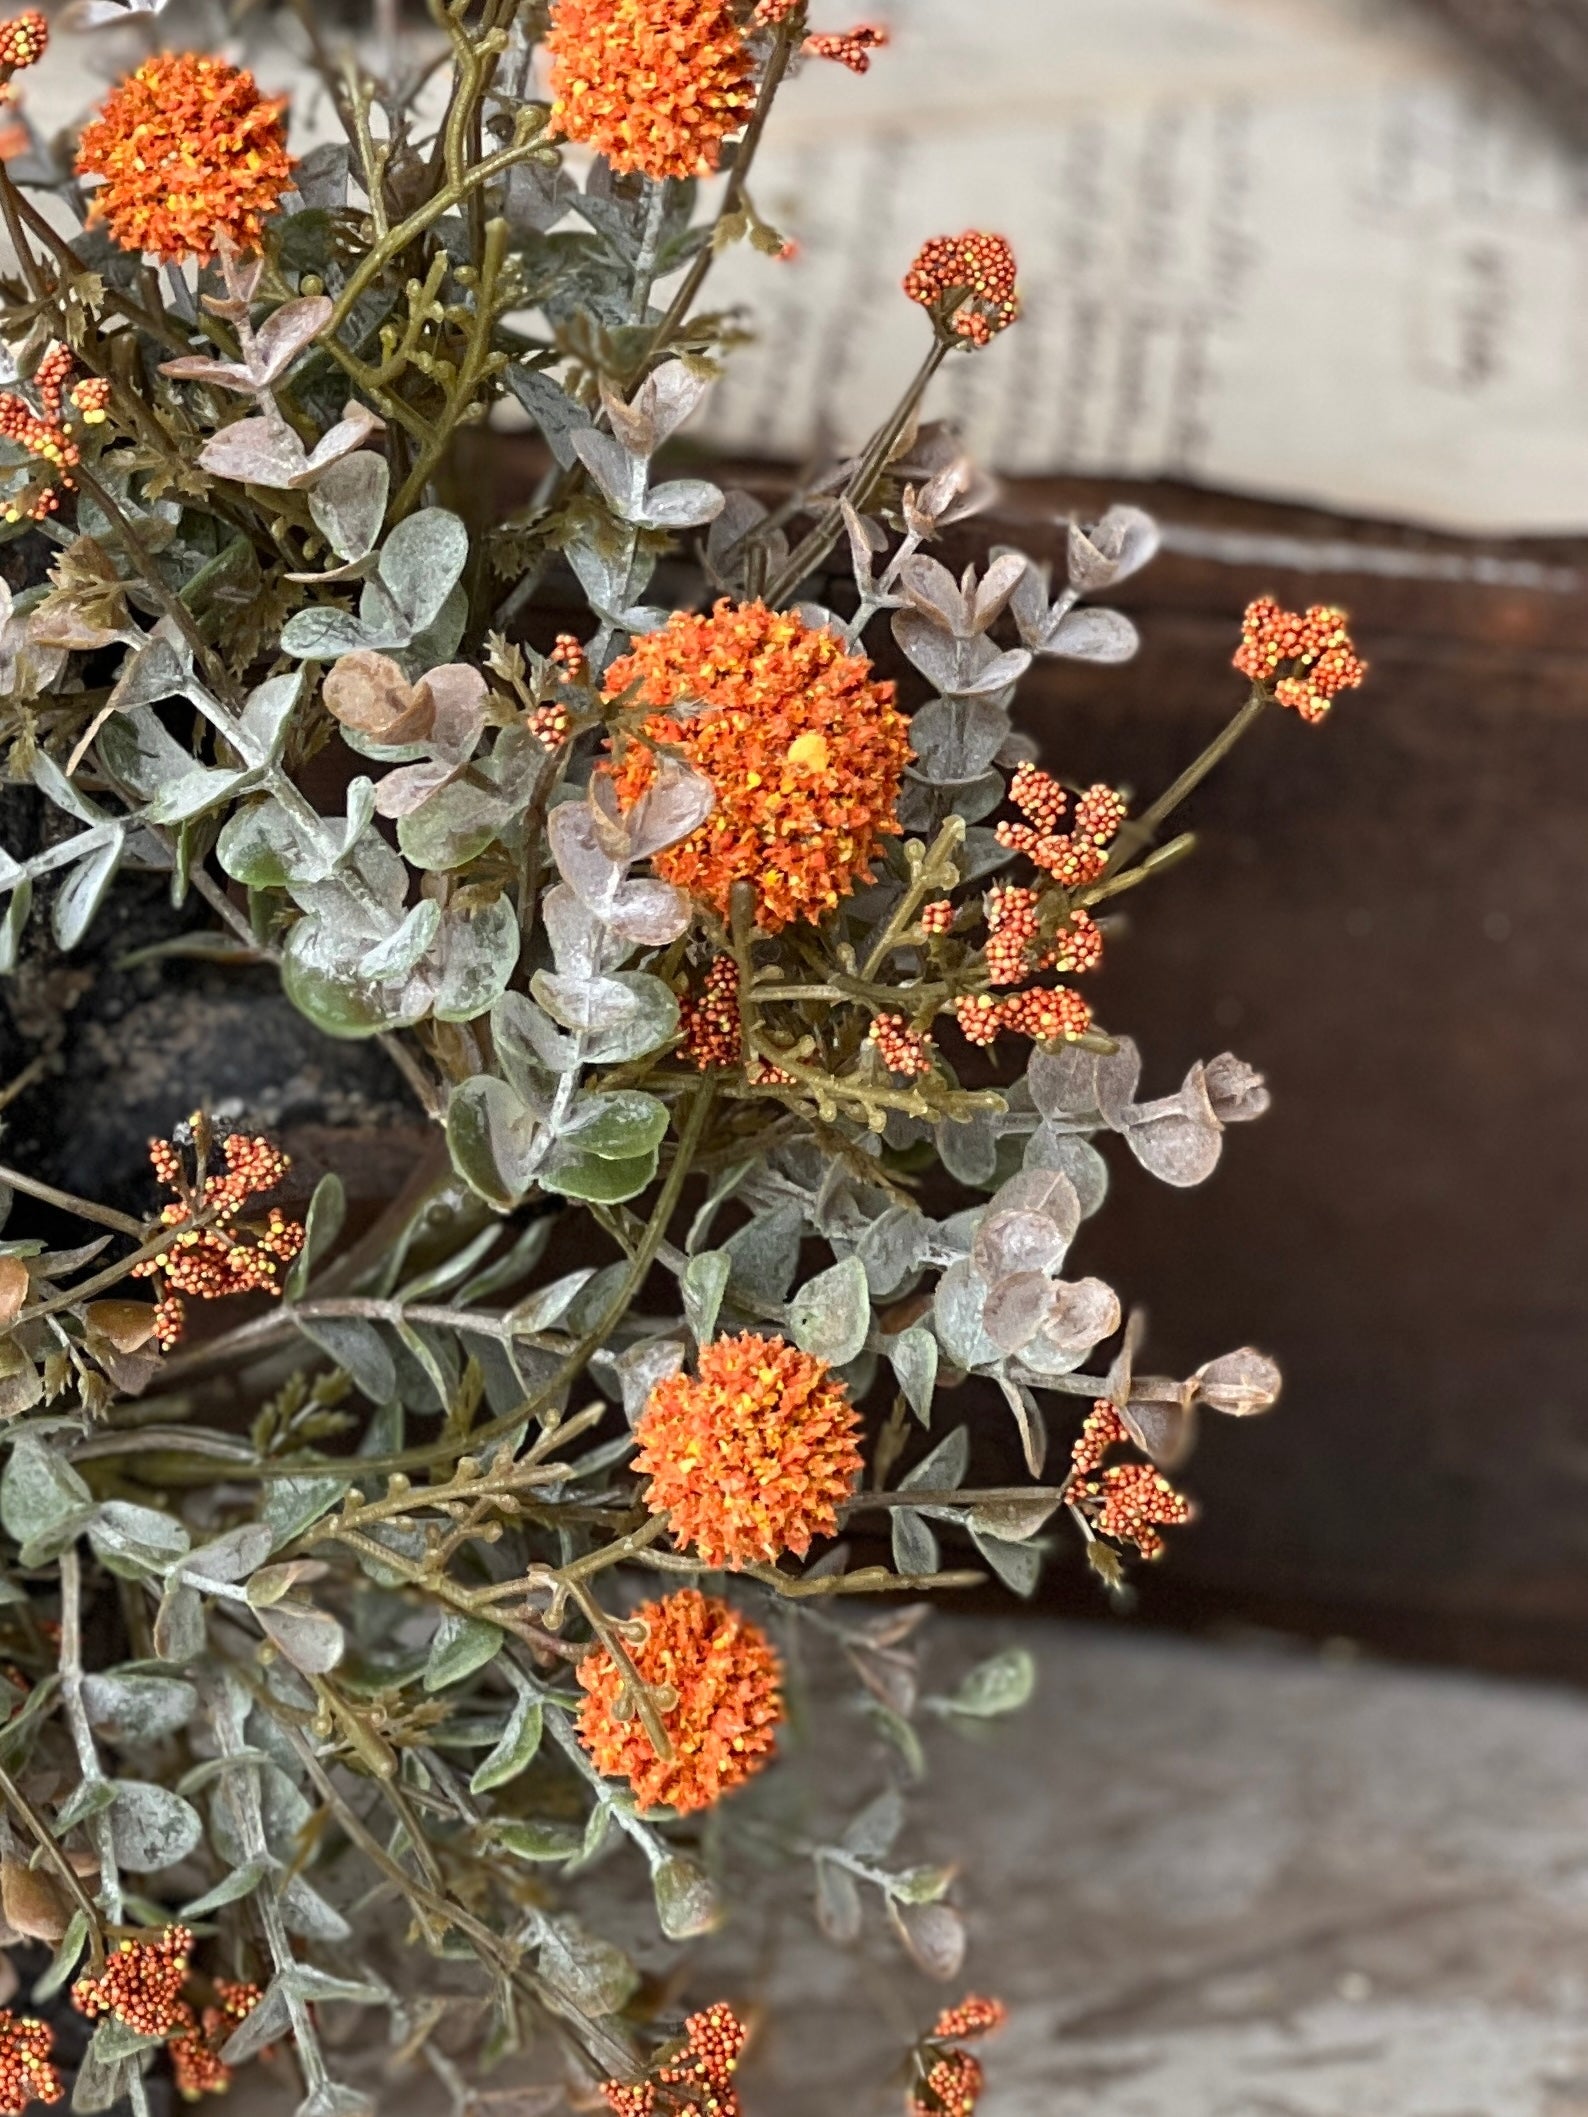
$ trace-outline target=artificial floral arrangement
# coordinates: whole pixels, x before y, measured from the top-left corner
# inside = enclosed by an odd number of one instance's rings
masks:
[[[0,1901],[14,2007],[0,2013],[0,2112],[62,2097],[58,2022],[81,2021],[74,2109],[212,2093],[245,2066],[308,2117],[369,2110],[367,2021],[457,2109],[731,2112],[756,1992],[687,1994],[691,1947],[734,1914],[723,1877],[792,1872],[832,1942],[855,1946],[873,1908],[929,1976],[957,1980],[966,1946],[952,1866],[897,1855],[926,1728],[1014,1710],[1032,1679],[1019,1649],[923,1695],[919,1598],[995,1578],[1028,1595],[1061,1528],[1111,1587],[1191,1512],[1172,1480],[1199,1408],[1244,1417],[1275,1399],[1273,1363],[1242,1349],[1177,1380],[1145,1375],[1118,1295],[1065,1260],[1107,1191],[1109,1136],[1168,1184],[1199,1183],[1267,1091],[1229,1054],[1144,1100],[1135,1045],[1098,1027],[1081,983],[1105,949],[1109,906],[1186,850],[1163,826],[1235,739],[1277,708],[1313,722],[1362,675],[1338,611],[1251,606],[1234,661],[1249,690],[1221,737],[1145,807],[1040,765],[1009,709],[1032,657],[1127,658],[1129,620],[1089,601],[1150,559],[1157,532],[1130,507],[1070,530],[1066,581],[1003,548],[956,577],[927,550],[993,490],[921,408],[934,373],[1018,323],[1015,258],[996,234],[933,238],[899,272],[921,315],[922,365],[860,451],[776,492],[723,491],[673,446],[743,327],[701,299],[726,246],[786,249],[752,204],[752,166],[781,81],[804,62],[869,66],[884,34],[811,25],[804,0],[432,0],[431,19],[358,37],[299,13],[336,139],[295,157],[286,106],[225,57],[168,48],[151,0],[75,0],[58,27],[87,37],[141,18],[150,43],[72,140],[28,134],[18,84],[50,34],[34,10],[0,25],[0,73],[25,145],[0,161],[10,260],[0,281],[0,509],[30,573],[0,613],[8,776],[35,804],[34,846],[0,855],[0,964],[78,945],[121,869],[161,872],[330,1039],[379,1039],[448,1148],[449,1172],[351,1241],[334,1175],[303,1202],[271,1137],[173,1110],[141,1217],[0,1168],[7,1195],[82,1219],[83,1243],[1,1242]],[[514,401],[545,447],[541,487],[509,520],[476,519],[451,472],[459,433]],[[995,2001],[947,2005],[906,2058],[912,2117],[969,2117]],[[989,1394],[1015,1421],[1029,1483],[978,1485],[971,1470]],[[840,1704],[871,1730],[871,1780],[846,1788],[820,1775],[825,1729]],[[648,1888],[627,1948],[591,1922],[638,1875]]]

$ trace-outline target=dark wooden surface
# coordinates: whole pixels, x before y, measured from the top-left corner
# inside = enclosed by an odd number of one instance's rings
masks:
[[[1160,487],[1135,493],[1170,525],[1170,549],[1119,595],[1143,628],[1142,656],[1124,672],[1045,662],[1022,689],[1022,715],[1066,777],[1128,775],[1145,794],[1164,784],[1218,726],[1238,692],[1227,664],[1241,607],[1252,593],[1347,603],[1373,672],[1318,731],[1276,712],[1190,805],[1200,852],[1138,900],[1097,985],[1102,1018],[1144,1045],[1150,1089],[1168,1090],[1189,1060],[1229,1046],[1266,1070],[1276,1097],[1269,1119],[1231,1135],[1223,1167],[1204,1190],[1169,1195],[1126,1165],[1083,1259],[1150,1307],[1152,1365],[1176,1371],[1250,1337],[1282,1358],[1290,1386],[1271,1418],[1242,1426],[1213,1420],[1187,1476],[1204,1516],[1145,1585],[1143,1607],[1173,1620],[1227,1616],[1351,1633],[1393,1649],[1588,1674],[1588,1122],[1583,1076],[1588,1026],[1588,548],[1565,543],[1481,547]],[[1051,505],[1095,511],[1102,489],[1063,485],[1013,494],[1027,549]]]

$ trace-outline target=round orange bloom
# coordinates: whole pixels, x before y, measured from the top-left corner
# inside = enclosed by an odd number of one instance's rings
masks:
[[[737,1567],[752,1561],[774,1562],[785,1551],[803,1558],[814,1535],[832,1535],[837,1527],[836,1505],[851,1493],[864,1460],[856,1443],[859,1421],[842,1384],[833,1379],[827,1363],[777,1339],[747,1333],[717,1339],[700,1351],[697,1378],[676,1374],[655,1385],[638,1425],[635,1469],[652,1480],[646,1502],[653,1513],[667,1511],[680,1549],[692,1543],[705,1565]]]
[[[212,259],[224,237],[240,252],[258,251],[264,221],[275,211],[293,171],[280,116],[286,100],[261,98],[251,73],[207,55],[161,53],[147,60],[117,86],[82,134],[75,170],[105,180],[94,198],[92,218],[105,220],[117,245],[171,262]]]
[[[655,872],[727,914],[733,883],[746,878],[755,884],[758,923],[769,934],[796,920],[818,919],[867,878],[884,836],[899,833],[894,812],[909,751],[907,722],[895,707],[893,683],[873,681],[869,660],[847,652],[831,634],[757,602],[736,605],[722,598],[710,614],[678,612],[607,670],[607,700],[638,683],[638,701],[656,710],[644,725],[650,740],[674,747],[714,784],[718,804],[697,831],[654,857]],[[615,770],[618,796],[626,806],[641,795],[653,772],[650,750],[634,743]]]
[[[751,59],[732,7],[724,0],[555,0],[545,47],[549,57],[553,129],[600,152],[616,172],[682,180],[717,169],[723,142],[745,125],[755,100]]]
[[[577,1732],[601,1772],[627,1778],[644,1812],[666,1804],[680,1815],[710,1806],[760,1769],[770,1756],[782,1710],[779,1659],[761,1629],[723,1602],[687,1589],[641,1606],[635,1615],[649,1630],[644,1645],[632,1651],[633,1664],[646,1684],[670,1689],[677,1698],[661,1717],[674,1751],[668,1760],[657,1756],[639,1716],[618,1717],[627,1684],[623,1673],[602,1647],[592,1651],[578,1667],[577,1679],[589,1694],[580,1711]]]

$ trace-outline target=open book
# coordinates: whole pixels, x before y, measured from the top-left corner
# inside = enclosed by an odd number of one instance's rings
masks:
[[[751,190],[760,213],[801,245],[796,261],[777,264],[743,246],[723,261],[711,297],[744,300],[767,347],[748,350],[715,396],[714,437],[746,452],[794,458],[855,438],[881,416],[924,350],[927,326],[896,285],[923,237],[976,226],[1009,235],[1019,256],[1026,316],[985,354],[951,360],[929,403],[961,417],[976,451],[1003,471],[1166,476],[1460,530],[1507,532],[1588,530],[1588,215],[1581,164],[1502,85],[1479,75],[1416,8],[1392,0],[889,0],[893,42],[863,80],[814,62],[782,101]]]

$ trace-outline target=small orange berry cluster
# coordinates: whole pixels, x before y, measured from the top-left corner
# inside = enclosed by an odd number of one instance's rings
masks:
[[[204,2094],[225,2092],[232,2080],[232,2068],[222,2060],[221,2051],[234,2030],[250,2015],[262,1997],[262,1989],[255,1983],[215,1979],[216,2004],[203,2007],[201,2015],[184,2003],[181,2022],[166,2044],[178,2093],[186,2100],[197,2100]]]
[[[951,900],[946,898],[927,902],[921,909],[918,922],[922,934],[929,937],[948,935],[952,931],[956,915],[956,909]]]
[[[231,1134],[222,1141],[225,1173],[206,1173],[201,1165],[190,1180],[181,1150],[170,1140],[150,1141],[150,1160],[156,1174],[178,1196],[160,1212],[161,1226],[183,1228],[175,1244],[158,1257],[132,1267],[133,1276],[154,1278],[159,1286],[155,1336],[162,1349],[167,1351],[181,1338],[185,1316],[181,1295],[208,1301],[255,1290],[280,1295],[279,1268],[299,1255],[305,1237],[302,1224],[286,1217],[279,1207],[271,1207],[262,1220],[238,1221],[249,1200],[277,1188],[290,1167],[290,1159],[263,1137]],[[210,1225],[200,1228],[183,1225],[201,1211],[213,1217]],[[201,1121],[195,1119],[195,1130],[203,1137]]]
[[[987,938],[984,955],[990,981],[997,986],[1013,985],[1037,971],[1053,968],[1067,974],[1083,974],[1098,968],[1104,951],[1101,932],[1086,910],[1073,911],[1058,933],[1045,942],[1040,933],[1040,898],[1029,886],[1008,884],[995,887],[986,898]]]
[[[52,2030],[45,2022],[0,2009],[0,2117],[19,2117],[31,2102],[51,2104],[61,2101],[64,2091],[61,2077],[50,2059],[54,2039]]]
[[[903,1014],[885,1013],[875,1017],[870,1025],[867,1038],[875,1045],[884,1064],[892,1073],[908,1078],[917,1078],[931,1072],[934,1060],[934,1048],[931,1041],[911,1026]]]
[[[577,1666],[577,1679],[587,1693],[578,1718],[579,1739],[600,1771],[628,1779],[643,1813],[665,1804],[682,1814],[709,1807],[769,1761],[782,1712],[780,1660],[760,1628],[726,1604],[690,1588],[641,1606],[634,1614],[644,1642],[629,1651],[636,1674],[655,1694],[672,1698],[660,1717],[674,1754],[660,1758],[634,1709],[629,1675],[603,1647],[596,1648]]]
[[[888,31],[880,25],[862,23],[851,31],[840,33],[813,33],[805,38],[802,48],[807,55],[836,61],[858,75],[869,71],[871,51],[886,47],[889,41]]]
[[[526,716],[526,724],[546,749],[556,751],[568,740],[572,729],[572,715],[566,702],[555,699],[533,708]],[[583,646],[573,634],[558,634],[548,657],[554,677],[561,683],[584,685],[588,680],[588,663]]]
[[[1012,1032],[1042,1043],[1073,1041],[1086,1034],[1092,1022],[1092,1007],[1079,993],[1068,987],[1034,988],[996,998],[988,994],[967,995],[955,1002],[955,1016],[962,1033],[971,1044],[990,1046],[1002,1032]]]
[[[1010,783],[1010,798],[1026,819],[1022,822],[1002,821],[995,828],[999,844],[1024,855],[1067,890],[1082,887],[1099,877],[1106,866],[1105,850],[1126,820],[1126,805],[1117,791],[1101,783],[1093,785],[1076,799],[1070,832],[1062,833],[1057,829],[1069,805],[1069,794],[1051,774],[1027,762],[1018,766]]]
[[[799,7],[803,4],[803,0],[757,0],[751,19],[752,25],[757,28],[778,26],[793,16]]]
[[[74,2007],[92,2020],[108,2014],[139,2035],[163,2039],[182,2029],[191,2013],[181,1995],[188,1971],[193,1935],[185,1926],[168,1926],[156,1940],[124,1939],[108,1957],[100,1975],[79,1977],[70,1992]]]
[[[1285,610],[1270,595],[1253,600],[1243,615],[1241,644],[1232,660],[1237,670],[1258,685],[1271,686],[1275,701],[1296,711],[1304,721],[1315,725],[1324,719],[1334,698],[1342,691],[1362,685],[1368,665],[1356,655],[1342,608],[1317,604],[1302,614]]]
[[[652,2117],[661,2107],[682,2108],[701,2113],[701,2117],[740,2117],[741,2106],[732,2081],[746,2041],[746,2029],[730,2006],[720,2001],[686,2019],[680,2045],[663,2054],[647,2079],[634,2085],[609,2080],[602,2089],[610,2109],[619,2117]]]
[[[701,1072],[738,1066],[742,1055],[742,1031],[739,1008],[739,981],[737,967],[732,955],[720,954],[712,960],[698,989],[687,992],[680,997],[681,1054]]]
[[[907,2117],[972,2117],[984,2087],[984,2071],[975,2056],[961,2046],[999,2030],[1007,2019],[1006,2008],[998,2000],[969,1996],[956,2007],[943,2009],[929,2034],[913,2052],[914,2082],[907,2104]]]
[[[36,9],[29,9],[18,15],[0,22],[0,73],[8,75],[32,66],[42,58],[47,48],[49,36],[46,18]]]
[[[1016,286],[1016,263],[1012,248],[1003,236],[969,231],[959,237],[933,237],[919,251],[902,284],[908,298],[932,311],[941,324],[973,345],[981,347],[1019,318],[1020,304]]]
[[[25,519],[41,521],[59,509],[59,490],[73,489],[72,471],[80,461],[80,450],[67,424],[72,413],[86,425],[102,424],[107,414],[111,385],[106,377],[81,378],[68,392],[66,386],[73,367],[73,355],[64,345],[54,345],[46,352],[32,379],[38,408],[17,392],[0,390],[0,438],[15,444],[44,466],[44,484],[25,489],[7,502],[0,518],[12,524]]]
[[[1145,1560],[1159,1559],[1166,1546],[1159,1527],[1183,1525],[1193,1519],[1193,1506],[1153,1464],[1139,1461],[1102,1467],[1106,1456],[1116,1446],[1127,1444],[1131,1438],[1116,1407],[1107,1400],[1098,1400],[1087,1417],[1073,1448],[1065,1498],[1088,1515],[1097,1531],[1113,1540],[1133,1544]]]

